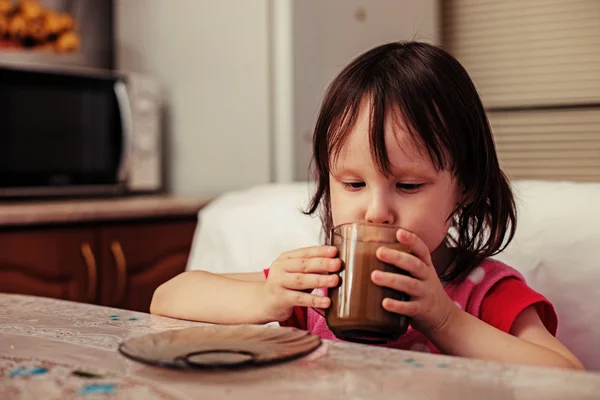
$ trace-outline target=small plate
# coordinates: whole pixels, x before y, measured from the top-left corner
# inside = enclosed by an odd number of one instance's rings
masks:
[[[320,338],[308,332],[293,328],[252,325],[211,325],[164,331],[132,338],[122,342],[119,346],[120,353],[131,359],[147,364],[170,368],[185,369],[220,369],[235,368],[276,363],[298,358],[309,354],[321,345]]]

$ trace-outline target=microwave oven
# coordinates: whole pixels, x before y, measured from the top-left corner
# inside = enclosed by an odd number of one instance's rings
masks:
[[[158,82],[150,75],[116,71],[34,65],[0,64],[0,198],[118,195],[161,192],[163,188],[161,117],[161,100]]]

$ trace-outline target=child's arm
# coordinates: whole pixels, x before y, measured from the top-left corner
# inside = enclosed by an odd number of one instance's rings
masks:
[[[271,266],[268,281],[262,273],[218,275],[203,271],[191,271],[185,272],[164,283],[155,291],[150,308],[151,313],[182,319],[221,324],[257,324],[275,321],[284,321],[291,315],[294,306],[327,308],[330,299],[304,292],[310,289],[335,286],[338,281],[337,275],[328,275],[340,269],[341,261],[335,257],[338,249],[328,246],[316,246],[283,253]]]
[[[265,273],[263,272],[251,272],[249,273],[242,273],[220,274],[220,277],[221,276],[233,279],[245,281],[264,281],[266,280]]]
[[[397,236],[398,241],[408,246],[414,252],[410,254],[387,248],[379,249],[377,255],[380,260],[395,265],[410,274],[410,276],[380,271],[375,271],[372,277],[375,284],[410,294],[410,301],[399,301],[385,298],[382,305],[386,310],[411,317],[411,326],[423,333],[444,353],[458,356],[478,358],[504,362],[563,368],[584,369],[578,359],[546,330],[533,306],[527,308],[517,316],[508,335],[462,310],[454,304],[445,291],[438,277],[428,248],[423,241],[414,234],[401,229]]]
[[[222,276],[203,271],[187,271],[166,282],[157,288],[153,296],[150,308],[151,313],[182,319],[222,324],[265,323],[265,315],[263,294],[264,274],[261,281],[258,273],[246,280],[238,279],[232,276]]]
[[[534,306],[530,306],[520,313],[515,320],[511,329],[510,335],[499,330],[456,307],[455,311],[440,328],[428,334],[429,339],[442,351],[448,354],[513,363],[564,368],[584,369],[583,365],[572,353],[547,331],[540,319]]]

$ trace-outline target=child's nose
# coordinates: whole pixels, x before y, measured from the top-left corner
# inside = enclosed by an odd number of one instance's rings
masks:
[[[394,217],[393,213],[391,209],[385,202],[376,200],[371,203],[365,215],[365,220],[370,223],[383,224],[394,224]]]

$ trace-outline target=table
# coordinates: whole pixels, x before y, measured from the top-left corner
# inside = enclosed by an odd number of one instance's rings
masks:
[[[284,364],[238,371],[173,371],[141,364],[126,358],[117,352],[118,344],[124,339],[137,335],[198,325],[192,322],[99,306],[31,296],[0,294],[0,399],[57,399],[80,398],[167,399],[288,399],[430,399],[600,399],[600,374],[521,366],[344,343],[326,341],[319,349],[307,357]]]

